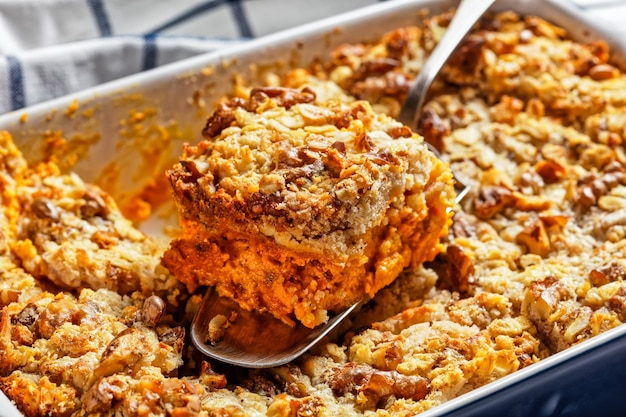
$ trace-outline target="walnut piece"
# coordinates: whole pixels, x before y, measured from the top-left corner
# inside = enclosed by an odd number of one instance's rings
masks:
[[[516,237],[516,241],[521,244],[525,245],[529,252],[543,257],[547,256],[551,249],[550,241],[544,225],[541,219],[535,219],[532,223],[525,227]]]
[[[347,393],[357,394],[362,393],[367,398],[366,407],[369,408],[375,407],[381,399],[392,395],[397,398],[411,399],[416,401],[422,399],[429,393],[430,389],[428,381],[424,378],[419,376],[412,376],[400,374],[396,371],[381,371],[364,364],[351,362],[343,366],[334,369],[328,379],[328,384],[335,393],[339,395],[344,395]]]

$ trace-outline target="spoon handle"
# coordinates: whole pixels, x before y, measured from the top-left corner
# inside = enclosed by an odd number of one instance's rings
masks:
[[[442,38],[426,61],[419,74],[414,81],[398,118],[403,123],[411,128],[415,129],[428,89],[450,56],[465,36],[495,0],[461,0],[451,21]]]

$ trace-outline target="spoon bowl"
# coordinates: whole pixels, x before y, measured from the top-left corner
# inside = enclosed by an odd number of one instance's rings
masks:
[[[340,313],[333,316],[325,324],[313,329],[308,328],[299,323],[292,327],[266,313],[254,312],[241,309],[237,303],[227,297],[221,297],[213,288],[207,288],[201,305],[193,320],[191,328],[191,340],[199,351],[212,358],[233,365],[251,368],[263,368],[281,365],[292,361],[330,335],[344,320],[361,306],[363,302],[356,303]]]

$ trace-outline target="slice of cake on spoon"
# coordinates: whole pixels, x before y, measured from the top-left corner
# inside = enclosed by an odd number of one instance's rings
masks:
[[[440,251],[439,239],[447,233],[455,197],[452,175],[448,166],[429,151],[421,137],[390,117],[374,113],[367,102],[317,101],[314,91],[268,87],[253,89],[248,100],[235,98],[222,104],[208,120],[203,133],[205,139],[195,146],[186,146],[178,164],[168,172],[184,231],[182,237],[174,240],[164,255],[163,264],[193,291],[203,285],[214,286],[219,294],[233,299],[244,309],[269,313],[288,324],[298,321],[310,328],[326,322],[329,311],[340,311],[366,296],[371,296],[394,280],[404,268],[430,260]]]

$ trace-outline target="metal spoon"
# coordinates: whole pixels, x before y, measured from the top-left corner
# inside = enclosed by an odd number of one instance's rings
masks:
[[[328,322],[312,330],[298,323],[292,327],[266,313],[253,312],[241,309],[237,303],[228,298],[219,296],[213,288],[207,288],[201,305],[191,325],[191,340],[198,350],[210,357],[229,364],[251,368],[263,368],[277,366],[290,362],[317,344],[334,330],[346,318],[361,306],[363,302],[355,303],[344,311],[331,317]],[[217,316],[227,319],[224,330],[218,341],[211,343],[209,329],[211,320]],[[228,321],[234,311],[236,319]]]
[[[429,88],[450,56],[473,26],[496,0],[461,0],[449,25],[443,36],[424,64],[421,70],[412,85],[398,117],[398,120],[412,129],[417,131],[419,119]],[[461,202],[470,189],[454,174],[455,184],[455,189],[457,193],[456,202]],[[428,143],[431,151],[440,157],[439,151]]]
[[[415,129],[429,89],[432,83],[453,52],[473,26],[496,0],[461,0],[449,25],[443,36],[424,64],[420,72],[414,81],[398,117],[399,121],[413,129]]]
[[[292,327],[266,313],[252,312],[241,309],[233,300],[219,296],[214,289],[208,288],[191,325],[191,340],[198,350],[211,358],[233,365],[251,368],[264,368],[282,365],[295,359],[314,346],[331,333],[351,314],[363,304],[365,300],[352,305],[344,311],[330,318],[328,322],[311,330],[298,323]],[[409,92],[399,117],[400,121],[414,129],[422,109],[428,89],[444,64],[467,33],[495,0],[462,0],[444,35],[429,57]],[[457,202],[461,201],[469,189],[457,180]],[[430,148],[438,155],[437,150]]]

